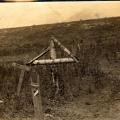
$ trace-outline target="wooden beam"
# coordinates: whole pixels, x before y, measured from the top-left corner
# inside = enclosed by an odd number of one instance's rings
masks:
[[[53,65],[52,64],[51,69],[53,71],[51,71],[53,83],[54,85],[55,88],[56,86],[55,96],[55,98],[58,93],[59,91],[59,82],[57,78],[55,76],[55,71],[56,73],[55,69],[57,69],[55,67],[57,66]],[[50,52],[50,56],[52,60],[55,60],[56,58],[56,54],[55,45],[53,40],[51,40],[50,47],[51,47]],[[56,78],[56,79],[55,80],[55,78]]]
[[[53,60],[57,59],[56,58],[56,54],[54,42],[55,41],[51,40],[50,45],[50,58]],[[55,84],[55,80],[54,71],[54,67],[56,66],[51,66],[51,70],[53,70],[51,72],[52,76],[53,84]]]
[[[32,86],[31,88],[32,92],[32,95],[34,107],[34,110],[35,114],[34,112],[35,116],[35,120],[44,120],[44,118],[42,110],[42,103],[40,91],[40,87],[39,83],[40,81],[39,80],[39,76],[37,73],[37,79],[38,83],[37,84],[39,85],[39,89],[37,86],[37,88]],[[33,76],[34,76],[32,72],[32,77],[30,77],[31,84],[34,84],[33,80]],[[35,76],[34,80],[36,78]]]
[[[65,52],[72,58],[73,58],[75,62],[79,62],[75,56],[63,45],[54,37],[51,38],[53,39],[55,43],[57,43],[60,48]]]
[[[50,45],[50,55],[51,59],[56,59],[56,54],[54,42],[55,41],[51,40]]]
[[[34,65],[39,64],[39,65],[52,64],[64,63],[68,63],[75,62],[72,58],[60,58],[62,59],[57,59],[51,60],[53,59],[40,60],[35,60],[33,63]]]
[[[25,71],[26,70],[22,69],[19,79],[17,90],[17,96],[21,95],[20,94],[21,89],[23,81]]]
[[[17,68],[21,69],[21,71],[18,84],[17,89],[17,96],[21,95],[20,94],[21,89],[24,77],[25,71],[30,71],[31,69],[29,66],[17,64],[18,63],[13,63],[12,65]]]
[[[40,54],[31,60],[25,65],[28,65],[32,63],[32,62],[38,59],[48,52],[50,49],[50,47],[49,47],[46,49]]]

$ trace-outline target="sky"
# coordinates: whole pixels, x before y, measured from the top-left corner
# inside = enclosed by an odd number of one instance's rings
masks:
[[[38,2],[32,2],[16,3],[18,2],[12,3],[0,3],[0,29],[5,28],[9,28],[27,26],[36,25],[47,24],[65,22],[74,21],[99,18],[109,17],[113,17],[120,16],[120,2],[104,2],[100,1],[102,2]]]

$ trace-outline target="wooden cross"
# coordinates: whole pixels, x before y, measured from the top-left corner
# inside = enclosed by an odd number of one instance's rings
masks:
[[[56,66],[54,66],[55,64],[64,63],[70,63],[77,62],[77,63],[79,62],[75,56],[63,45],[54,37],[51,38],[50,46],[46,48],[43,52],[34,58],[24,65],[22,65],[14,63],[13,65],[21,69],[22,69],[20,76],[18,85],[17,90],[17,95],[19,96],[22,84],[25,71],[31,71],[32,67],[32,65],[45,65],[50,64],[51,66],[52,72],[52,76],[53,84],[56,84],[57,87],[56,94],[59,90],[59,85],[58,80],[55,80],[54,67]],[[38,120],[42,120],[44,119],[42,110],[42,106],[40,90],[40,85],[39,74],[34,70],[33,70],[30,77],[31,85],[32,94],[33,98],[34,107],[35,115],[35,119]],[[67,53],[69,57],[67,58],[57,58],[55,47],[55,43],[66,53]],[[50,52],[50,59],[38,60],[38,59],[47,53],[48,52]],[[33,80],[34,79],[36,78],[37,79],[37,83],[34,83]],[[36,75],[38,77],[35,77],[35,73]]]

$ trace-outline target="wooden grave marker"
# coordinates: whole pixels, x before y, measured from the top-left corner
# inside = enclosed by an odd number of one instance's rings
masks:
[[[24,77],[25,71],[31,71],[30,82],[31,80],[31,88],[33,101],[35,114],[35,120],[44,120],[44,116],[42,110],[42,103],[40,91],[40,82],[39,77],[40,79],[39,75],[35,69],[32,69],[32,65],[45,65],[50,64],[52,69],[52,76],[53,84],[56,84],[57,85],[57,89],[56,93],[59,89],[59,85],[58,80],[55,80],[54,67],[56,66],[54,66],[55,64],[64,63],[71,63],[75,62],[77,63],[79,62],[75,56],[63,45],[54,37],[52,37],[50,42],[50,46],[46,48],[43,52],[34,58],[24,65],[16,64],[18,63],[13,63],[13,67],[14,66],[21,69],[21,72],[18,84],[17,90],[17,94],[19,97],[20,93],[22,84]],[[67,58],[57,58],[57,56],[55,48],[55,42],[62,50],[63,51],[68,54],[69,57]],[[47,53],[50,52],[50,59],[38,60],[38,59]],[[34,80],[36,77],[37,81],[35,84]]]

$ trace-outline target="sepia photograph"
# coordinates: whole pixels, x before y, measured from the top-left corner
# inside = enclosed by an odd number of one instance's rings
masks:
[[[97,2],[42,2],[0,3],[0,120],[120,120],[120,2]]]

